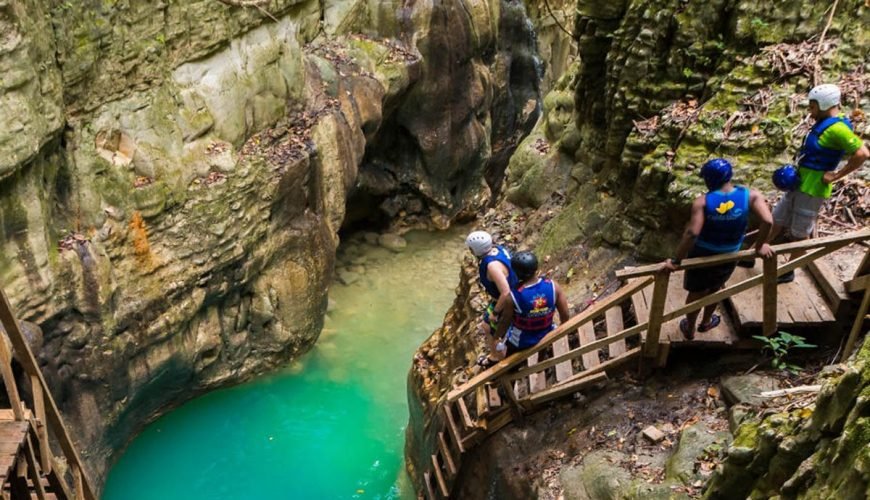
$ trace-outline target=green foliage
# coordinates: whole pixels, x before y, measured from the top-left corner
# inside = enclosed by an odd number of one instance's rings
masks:
[[[750,22],[750,25],[757,30],[766,28],[770,25],[767,22],[762,19],[758,17],[753,17]]]
[[[761,341],[764,345],[763,350],[769,352],[772,356],[772,366],[776,369],[796,374],[802,370],[799,366],[786,362],[790,349],[801,348],[814,348],[818,346],[812,344],[806,343],[804,337],[790,334],[786,332],[780,331],[776,335],[769,337],[759,336],[757,335],[752,337]]]

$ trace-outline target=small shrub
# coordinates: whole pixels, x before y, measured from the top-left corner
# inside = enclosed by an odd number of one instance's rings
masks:
[[[767,337],[757,335],[752,337],[764,343],[763,351],[770,353],[772,357],[772,365],[776,370],[787,371],[793,374],[797,374],[801,371],[801,367],[790,363],[786,359],[791,349],[802,348],[814,348],[818,346],[812,344],[806,343],[804,337],[790,334],[786,332],[780,331],[775,336]]]

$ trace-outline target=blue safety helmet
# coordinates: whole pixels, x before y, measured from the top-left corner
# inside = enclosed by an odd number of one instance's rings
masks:
[[[709,191],[714,191],[720,188],[732,178],[732,167],[729,161],[722,158],[715,158],[706,162],[702,167],[700,173]]]
[[[778,168],[773,174],[772,179],[775,186],[781,190],[786,191],[794,191],[800,184],[801,180],[798,171],[794,166],[789,164]]]

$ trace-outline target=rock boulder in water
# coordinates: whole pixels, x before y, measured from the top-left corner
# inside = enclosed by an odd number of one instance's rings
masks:
[[[402,237],[396,234],[390,233],[386,233],[379,236],[378,241],[379,245],[392,251],[397,253],[403,251],[407,244],[406,240]]]

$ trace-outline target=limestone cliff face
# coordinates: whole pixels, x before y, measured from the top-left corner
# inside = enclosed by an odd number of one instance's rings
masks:
[[[540,66],[531,24],[520,2],[463,0],[436,2],[273,0],[258,8],[240,8],[219,0],[135,0],[63,2],[0,0],[0,68],[0,115],[6,125],[0,132],[0,277],[20,317],[42,326],[45,343],[38,355],[52,387],[98,479],[102,478],[113,455],[147,420],[201,391],[240,380],[283,363],[310,347],[320,332],[339,229],[349,222],[347,212],[442,226],[489,201],[486,170],[494,158],[505,158],[537,118]]]

